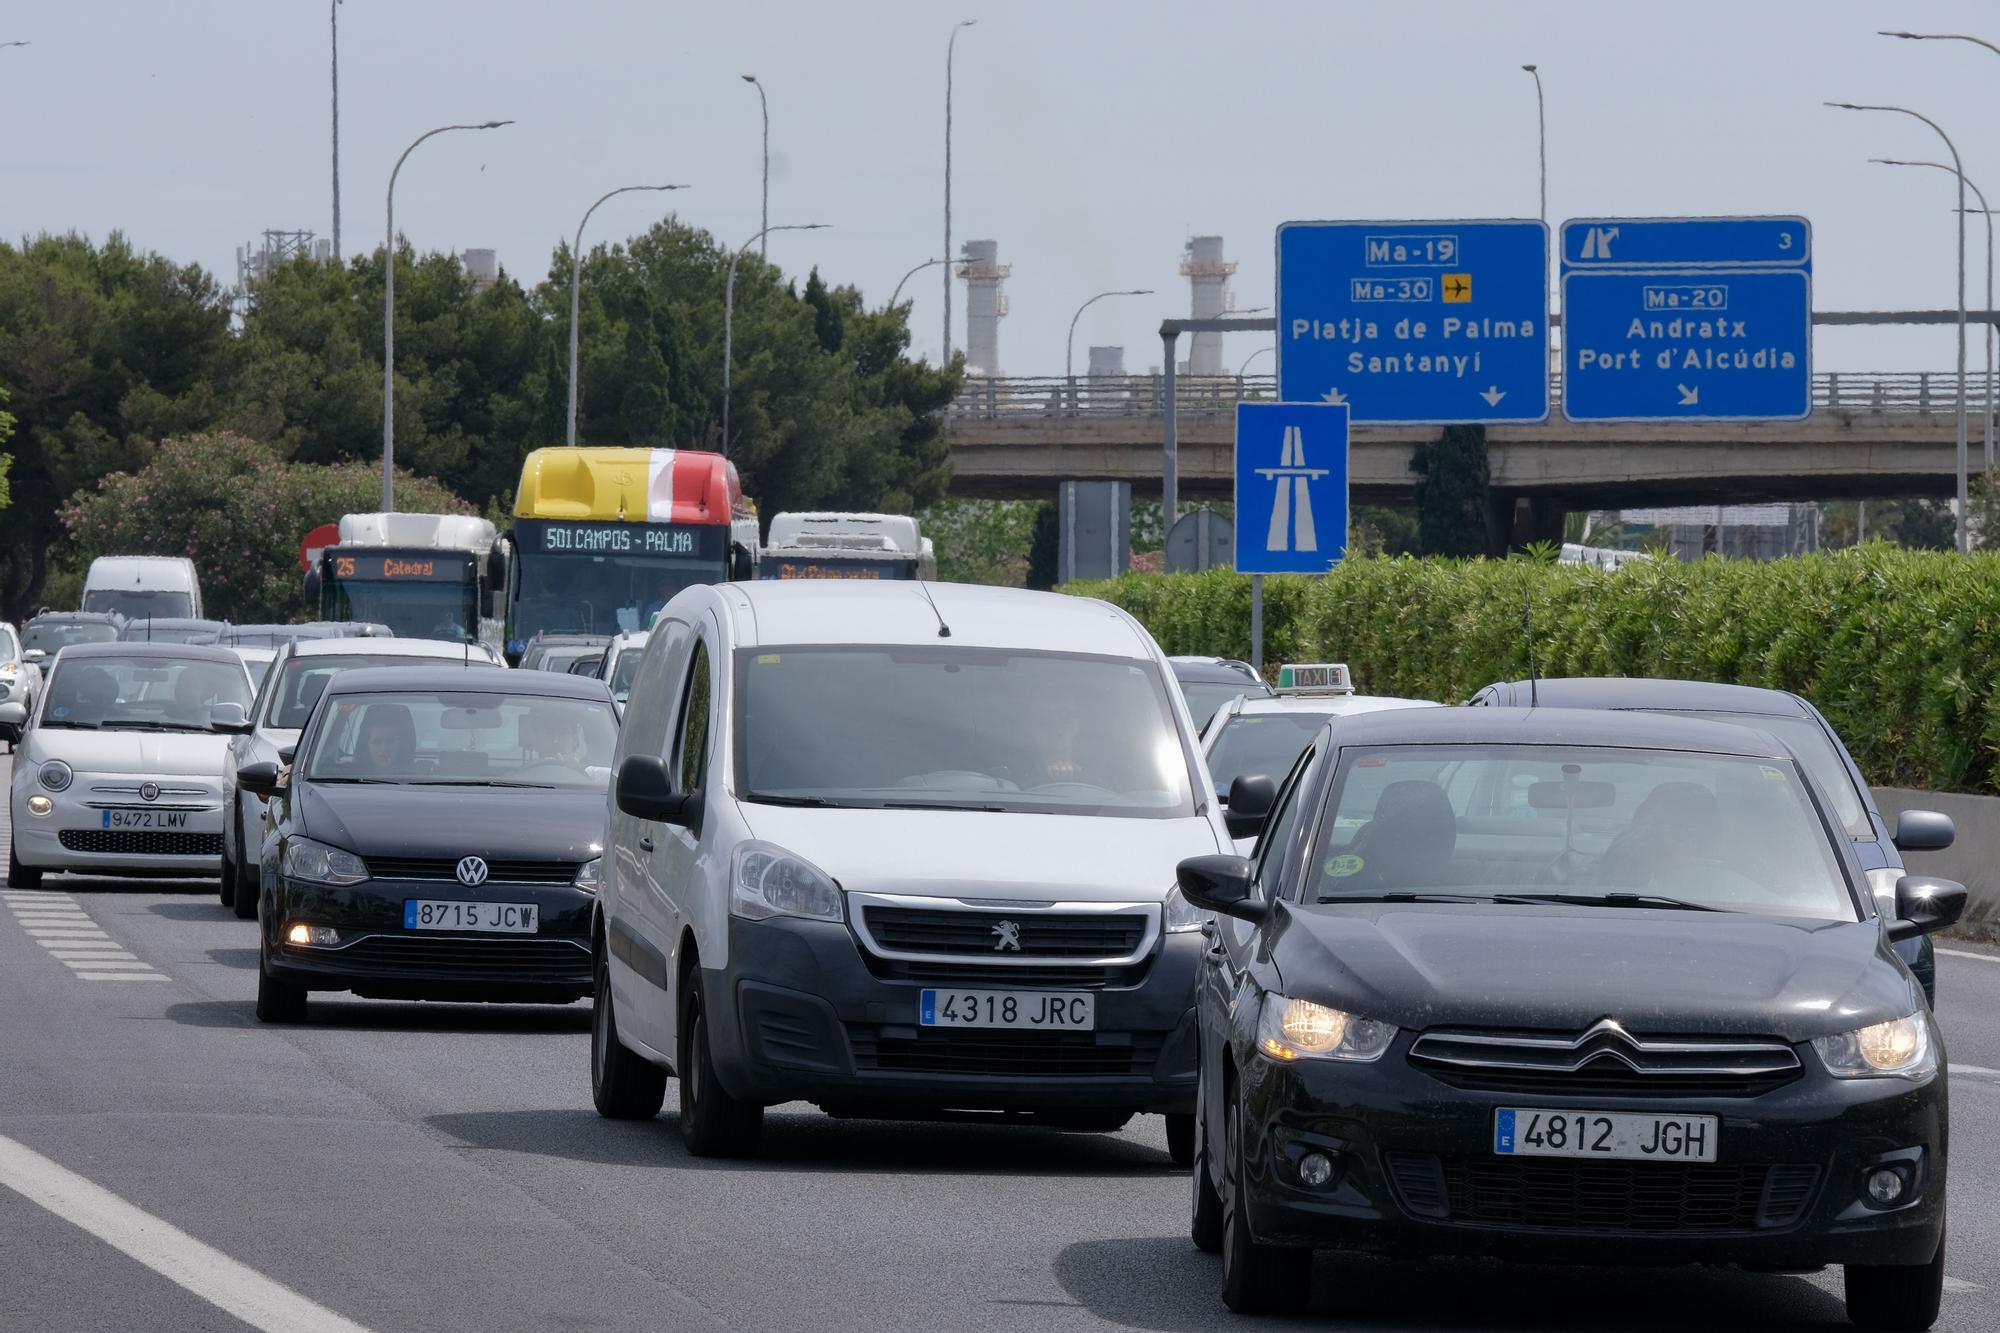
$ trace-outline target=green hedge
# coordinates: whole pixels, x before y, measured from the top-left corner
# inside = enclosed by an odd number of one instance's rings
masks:
[[[1823,709],[1872,783],[1991,793],[2000,785],[2000,554],[1967,557],[1876,545],[1768,563],[1639,561],[1615,572],[1530,561],[1352,558],[1324,577],[1280,576],[1265,579],[1265,662],[1345,660],[1362,691],[1459,702],[1490,681],[1527,676],[1526,610],[1542,676],[1646,676],[1711,680],[1793,690]],[[1069,584],[1065,592],[1106,598],[1133,613],[1169,652],[1248,656],[1249,579],[1229,570],[1195,575],[1127,575],[1113,581]]]

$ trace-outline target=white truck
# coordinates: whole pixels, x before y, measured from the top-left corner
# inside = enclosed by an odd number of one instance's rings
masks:
[[[496,592],[505,590],[504,558],[496,554],[497,529],[491,521],[471,515],[396,513],[345,514],[338,522],[338,543],[322,549],[305,579],[306,602],[318,619],[342,622],[373,622],[388,625],[397,637],[482,643],[498,649],[503,635],[495,613]]]
[[[882,579],[893,580],[936,579],[936,566],[931,540],[920,535],[917,520],[911,516],[867,513],[801,512],[774,515],[757,569],[758,579]]]
[[[102,556],[93,560],[87,573],[81,606],[84,611],[111,612],[129,619],[203,618],[203,608],[198,575],[192,561],[185,557],[145,556]]]

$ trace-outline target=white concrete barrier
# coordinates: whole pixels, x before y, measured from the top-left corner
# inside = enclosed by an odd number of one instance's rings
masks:
[[[1873,788],[1882,815],[1893,831],[1897,814],[1906,809],[1932,809],[1951,816],[1958,832],[1953,846],[1945,851],[1906,853],[1905,863],[1913,872],[1941,876],[1966,884],[1970,899],[1959,930],[1977,939],[2000,939],[2000,868],[1995,865],[1995,850],[2000,848],[2000,798],[1910,789]]]

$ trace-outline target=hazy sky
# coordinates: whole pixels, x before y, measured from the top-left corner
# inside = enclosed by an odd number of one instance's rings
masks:
[[[657,197],[734,245],[758,228],[759,121],[756,92],[737,76],[758,73],[772,102],[772,222],[830,222],[831,230],[773,237],[770,258],[801,275],[812,266],[882,302],[906,268],[941,251],[943,57],[954,20],[978,18],[958,39],[953,242],[993,237],[1013,269],[1000,355],[1006,373],[1061,374],[1068,321],[1084,298],[1107,288],[1154,287],[1158,295],[1098,303],[1078,324],[1076,344],[1121,343],[1135,372],[1160,363],[1159,319],[1188,312],[1180,248],[1195,233],[1226,237],[1239,308],[1271,305],[1273,227],[1283,220],[1532,216],[1537,212],[1535,86],[1518,65],[1538,61],[1548,96],[1549,216],[1802,213],[1814,223],[1817,309],[1944,307],[1954,303],[1954,185],[1949,175],[1867,165],[1869,156],[1942,157],[1944,147],[1918,121],[1822,109],[1822,100],[1898,103],[1926,112],[1956,136],[1968,173],[2000,199],[2000,56],[1962,43],[1909,43],[1873,36],[1879,26],[2000,36],[2000,6],[1968,0],[1617,0],[1316,0],[1193,4],[1120,0],[743,0],[699,5],[668,0],[345,0],[340,9],[342,242],[349,254],[382,243],[384,186],[397,153],[422,130],[451,121],[514,118],[504,130],[437,137],[413,155],[398,184],[397,225],[420,249],[494,247],[508,270],[533,282],[592,198],[623,183],[688,181],[688,193],[614,199],[591,222],[596,240],[628,236],[657,216]],[[328,9],[325,0],[0,0],[0,38],[33,45],[0,52],[0,235],[122,229],[140,244],[234,277],[234,248],[268,226],[330,232]],[[1819,369],[1946,369],[1954,358],[1950,330],[1833,330],[1818,335]],[[911,280],[917,352],[937,355],[941,284],[934,268]],[[1968,256],[1973,305],[1984,297],[1985,232],[1974,217]],[[1233,367],[1268,338],[1236,334],[1224,354]],[[954,294],[955,346],[964,346],[962,283]]]

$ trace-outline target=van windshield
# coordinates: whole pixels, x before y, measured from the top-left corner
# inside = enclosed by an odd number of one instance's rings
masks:
[[[144,618],[186,618],[195,615],[191,598],[186,591],[99,588],[85,591],[81,609],[85,611],[116,613],[129,619]]]
[[[936,647],[811,645],[750,648],[737,653],[737,768],[744,799],[755,802],[875,808],[934,808],[1148,818],[1185,817],[1195,812],[1191,766],[1160,671],[1152,662],[1076,654]]]

